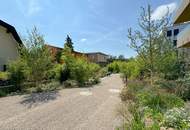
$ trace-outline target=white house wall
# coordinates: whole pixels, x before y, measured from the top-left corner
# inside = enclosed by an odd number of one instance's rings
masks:
[[[7,33],[7,29],[1,26],[0,27],[0,71],[4,70],[3,69],[3,66],[7,64],[10,60],[15,60],[18,56],[17,46],[18,44],[16,40],[14,38],[11,33]]]

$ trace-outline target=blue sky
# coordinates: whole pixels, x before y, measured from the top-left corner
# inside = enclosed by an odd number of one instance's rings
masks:
[[[93,52],[100,51],[109,54],[117,56],[121,54],[127,57],[135,56],[135,52],[128,47],[127,30],[130,27],[134,28],[138,28],[137,19],[140,13],[140,7],[149,4],[151,4],[154,10],[153,15],[152,13],[154,19],[158,19],[167,11],[167,7],[169,7],[171,13],[175,10],[178,4],[179,0],[7,0],[5,1],[1,1],[2,5],[0,9],[0,19],[5,21],[14,26],[20,34],[25,35],[27,29],[31,29],[34,25],[37,26],[41,33],[44,35],[46,42],[52,45],[63,47],[65,40],[67,34],[71,35],[74,43],[75,50],[83,52]]]

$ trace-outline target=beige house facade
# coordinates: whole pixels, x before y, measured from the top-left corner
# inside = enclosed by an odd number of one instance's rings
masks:
[[[6,71],[7,66],[8,62],[13,60],[17,59],[19,55],[18,50],[18,46],[22,44],[22,40],[21,42],[20,38],[17,33],[14,27],[8,24],[1,20],[0,21],[0,71]]]

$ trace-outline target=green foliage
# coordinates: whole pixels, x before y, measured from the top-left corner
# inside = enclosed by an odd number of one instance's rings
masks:
[[[104,77],[108,75],[109,73],[107,67],[104,67],[100,69],[98,75],[100,77]]]
[[[159,76],[167,80],[176,80],[178,78],[183,76],[184,75],[184,71],[183,73],[181,66],[183,66],[183,64],[179,62],[178,56],[177,55],[176,50],[174,50],[170,49],[169,51],[168,49],[168,52],[159,56],[156,64],[157,69],[157,73],[158,71],[160,75]]]
[[[109,64],[108,65],[107,67],[109,72],[116,73],[122,73],[123,79],[132,79],[136,78],[140,76],[140,72],[141,72],[138,62],[137,63],[136,59],[132,59],[126,62],[127,61],[115,61]]]
[[[85,84],[86,83],[90,81],[90,79],[95,79],[97,81],[99,77],[98,74],[98,73],[100,70],[100,66],[96,64],[92,63],[90,63],[83,57],[78,58],[73,55],[72,52],[70,48],[66,46],[64,49],[62,57],[63,60],[65,65],[64,72],[65,73],[61,76],[64,77],[68,76],[67,77],[67,79],[65,78],[66,80],[69,79],[74,80],[78,82],[79,86],[84,86]]]
[[[6,72],[0,72],[0,80],[4,80],[2,81],[8,80],[9,77],[7,76],[10,75]]]
[[[109,64],[108,64],[107,68],[108,66],[108,71],[114,73],[119,73],[121,69],[121,64],[124,62],[119,61],[115,61],[113,62]]]
[[[66,41],[64,45],[64,47],[67,47],[71,49],[71,51],[74,51],[73,43],[71,37],[70,39],[69,35],[67,35]]]
[[[146,91],[148,92],[143,92],[139,93],[137,97],[138,97],[138,99],[139,103],[143,106],[145,106],[149,107],[155,111],[160,112],[162,112],[168,109],[170,109],[176,107],[183,107],[184,105],[184,101],[178,97],[174,95],[170,94],[164,94],[166,93],[159,94],[161,93]]]
[[[132,79],[136,78],[140,76],[140,69],[135,59],[133,59],[131,60],[126,63],[121,65],[121,71],[124,77],[126,77],[130,79]]]
[[[64,87],[67,88],[74,88],[78,87],[78,83],[74,80],[66,80],[64,83]]]
[[[190,115],[188,111],[183,108],[175,108],[168,110],[164,115],[164,119],[162,123],[163,126],[168,127],[179,129],[189,129],[190,127]]]
[[[190,98],[190,74],[188,73],[187,73],[184,78],[181,78],[177,80],[177,85],[175,89],[175,91],[176,95],[177,95],[184,99],[185,100],[189,100]]]
[[[0,90],[0,97],[4,97],[8,94],[4,92],[5,91]]]
[[[22,46],[20,49],[20,59],[12,63],[11,62],[9,66],[9,70],[11,77],[11,79],[16,86],[20,85],[22,83],[27,79],[27,81],[34,82],[36,86],[41,82],[44,80],[48,80],[47,79],[48,72],[53,68],[51,56],[49,50],[46,48],[45,43],[45,42],[42,35],[39,34],[36,27],[32,30],[32,31],[28,33],[28,38],[24,40],[24,45],[25,43],[26,47]]]
[[[180,97],[184,100],[189,100],[190,98],[190,76],[188,72],[183,78],[178,78],[180,79],[173,81],[174,80],[167,81],[169,80],[161,80],[156,82],[156,83],[160,88],[165,90],[170,93],[173,93]]]
[[[61,61],[62,51],[58,51],[56,54],[56,58],[55,56],[56,60],[57,63],[61,63]]]
[[[71,78],[77,81],[78,81],[79,85],[82,85],[80,86],[84,85],[84,83],[88,81],[90,77],[90,74],[88,70],[89,67],[87,61],[84,61],[86,60],[79,58],[81,59],[77,58],[75,61],[75,65],[74,63],[73,66],[70,68],[71,72]]]
[[[127,87],[123,88],[123,89],[120,95],[123,102],[129,103],[129,110],[132,115],[133,119],[126,125],[126,129],[130,129],[155,130],[159,130],[160,125],[158,124],[163,121],[164,117],[163,116],[165,113],[167,111],[174,108],[179,108],[184,107],[184,101],[179,97],[173,94],[168,93],[162,89],[155,87],[157,86],[152,86],[147,83],[149,82],[141,82],[134,81],[132,82],[128,82],[128,83]],[[147,128],[146,119],[151,120],[152,123]]]
[[[8,67],[8,71],[10,74],[10,78],[11,82],[14,86],[18,88],[18,90],[22,90],[22,85],[24,82],[24,81],[28,79],[29,75],[29,69],[26,62],[24,60],[18,59],[18,60],[11,62]]]

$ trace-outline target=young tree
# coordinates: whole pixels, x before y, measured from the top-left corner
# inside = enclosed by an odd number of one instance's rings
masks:
[[[35,82],[36,87],[42,80],[46,79],[47,73],[53,66],[52,62],[52,58],[50,52],[46,46],[45,45],[45,41],[43,37],[38,31],[36,27],[35,26],[31,32],[28,32],[28,38],[24,39],[24,43],[26,46],[27,47],[22,47],[22,49],[20,49],[21,54],[20,56],[21,60],[25,61],[29,70],[29,74],[27,77],[28,80],[34,82]]]
[[[69,35],[67,35],[66,41],[64,45],[64,48],[66,46],[70,48],[72,52],[73,51],[74,51],[73,43],[71,37],[70,39]]]
[[[156,64],[158,57],[162,54],[165,49],[163,46],[163,44],[167,43],[168,41],[166,37],[165,36],[165,30],[166,28],[169,24],[169,19],[168,15],[167,15],[159,20],[155,20],[152,18],[152,14],[153,12],[150,5],[148,5],[148,8],[142,8],[142,12],[140,16],[139,22],[140,30],[132,31],[131,27],[128,31],[128,37],[130,41],[130,47],[134,49],[137,53],[143,63],[140,64],[144,64],[151,78],[151,85],[153,81],[153,76],[155,75],[156,69]]]

